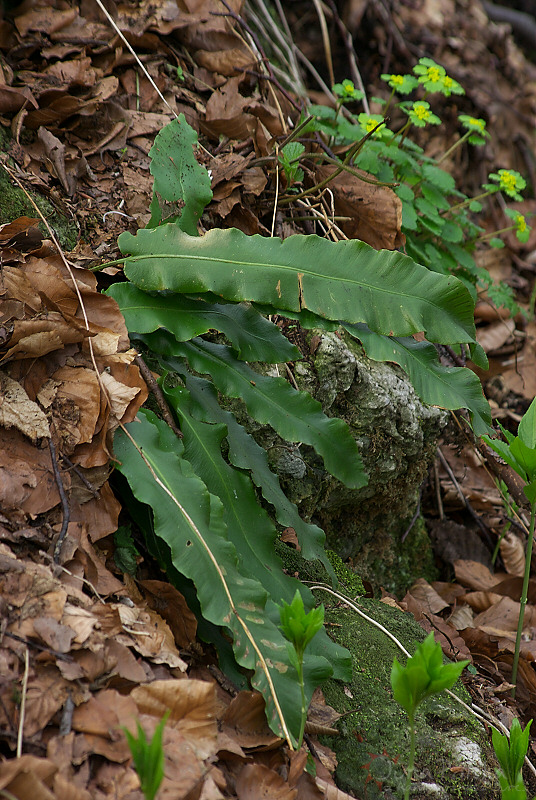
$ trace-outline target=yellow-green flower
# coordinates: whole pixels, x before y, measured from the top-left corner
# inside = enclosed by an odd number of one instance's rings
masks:
[[[440,125],[441,121],[431,110],[429,104],[425,101],[417,101],[412,104],[402,108],[408,115],[412,124],[418,127],[424,127],[428,124]]]
[[[403,75],[393,74],[382,74],[381,79],[387,82],[390,87],[399,94],[410,94],[419,84],[418,80],[413,76],[408,74]]]
[[[489,175],[489,179],[499,184],[498,188],[513,199],[520,201],[522,198],[519,192],[526,187],[526,182],[522,176],[517,171],[501,169],[496,173],[492,173]]]
[[[380,115],[362,113],[358,115],[358,122],[360,126],[366,134],[372,133],[373,138],[382,138],[386,133],[391,135],[391,132],[383,125],[380,124],[384,123],[384,118]]]
[[[516,238],[522,243],[526,243],[530,236],[531,228],[527,223],[525,216],[521,213],[514,209],[505,208],[505,214],[513,220],[515,227]]]
[[[360,90],[356,89],[354,84],[350,79],[345,79],[340,83],[333,85],[333,93],[343,101],[341,102],[356,101],[363,98],[363,94]]]
[[[485,120],[462,114],[463,115],[459,115],[458,119],[462,126],[471,134],[468,138],[469,143],[475,145],[481,145],[485,144],[485,137],[490,137],[486,129],[486,124]]]
[[[413,68],[413,72],[418,76],[418,82],[421,83],[428,92],[439,92],[448,97],[452,94],[465,94],[464,90],[459,83],[446,74],[445,68],[435,63],[432,59],[426,58],[421,58],[418,64]]]

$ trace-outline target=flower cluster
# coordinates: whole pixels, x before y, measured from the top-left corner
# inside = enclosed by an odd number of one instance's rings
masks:
[[[350,79],[346,79],[341,82],[343,83],[338,83],[333,86],[333,92],[342,102],[357,101],[361,100],[364,96],[362,91],[356,89],[354,84]]]
[[[498,190],[502,191],[511,198],[517,201],[521,201],[522,197],[519,192],[526,187],[526,182],[522,176],[515,170],[509,170],[501,169],[496,173],[490,173],[488,177],[493,182],[498,184]],[[497,191],[497,187],[492,187]]]
[[[381,79],[387,82],[390,87],[399,94],[409,94],[418,87],[419,81],[414,76],[407,74],[403,75],[395,74],[382,74]]]
[[[431,111],[429,103],[425,101],[417,101],[410,105],[405,105],[401,106],[403,111],[409,116],[411,122],[417,127],[424,127],[428,124],[432,124],[437,125],[441,124],[441,120]]]
[[[381,115],[375,114],[360,113],[357,118],[360,126],[366,135],[372,133],[372,137],[378,139],[383,139],[387,133],[390,137],[393,134],[385,126],[385,120]]]
[[[458,118],[459,121],[466,131],[470,133],[468,140],[470,144],[477,145],[481,145],[485,144],[485,137],[489,138],[489,134],[486,129],[486,123],[483,119],[461,114]]]
[[[459,83],[446,74],[445,68],[435,63],[432,59],[426,58],[421,58],[418,64],[413,68],[413,72],[418,76],[418,82],[423,85],[427,92],[438,92],[449,98],[451,94],[462,95],[466,93]]]

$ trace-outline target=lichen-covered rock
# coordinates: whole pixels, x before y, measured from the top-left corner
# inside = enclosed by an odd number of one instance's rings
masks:
[[[321,459],[308,447],[283,441],[267,426],[259,426],[233,403],[233,409],[267,452],[271,467],[278,475],[286,493],[298,506],[303,517],[319,524],[326,532],[328,546],[346,559],[351,557],[357,573],[374,584],[395,591],[404,591],[414,578],[433,575],[433,558],[427,534],[419,519],[406,538],[402,540],[417,508],[419,490],[435,452],[438,436],[448,420],[445,411],[425,405],[418,397],[403,370],[394,364],[373,361],[366,357],[360,344],[345,331],[312,330],[307,337],[315,343],[314,352],[295,364],[293,372],[298,387],[309,392],[321,402],[325,413],[346,420],[358,445],[369,479],[368,486],[358,490],[349,489],[326,472]],[[265,374],[284,374],[284,366],[258,366]]]

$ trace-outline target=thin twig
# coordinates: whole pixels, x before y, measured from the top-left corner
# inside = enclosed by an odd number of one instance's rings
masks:
[[[445,457],[439,448],[437,448],[437,455],[448,475],[465,507],[481,531],[485,539],[490,546],[492,545],[488,529],[465,496],[452,470]]]
[[[344,44],[350,67],[352,80],[358,87],[363,95],[362,101],[365,112],[370,115],[370,109],[364,85],[357,63],[357,58],[353,44],[353,37],[342,20],[339,14],[334,0],[327,0],[328,4],[331,9],[336,24],[339,30],[339,33]]]
[[[329,37],[329,33],[325,16],[320,0],[312,0],[319,19],[325,55],[331,86],[334,86],[335,82],[331,49],[331,45]]]
[[[70,519],[70,509],[62,479],[57,462],[55,445],[50,437],[48,441],[53,471],[59,494],[62,508],[62,525],[59,536],[56,542],[54,550],[54,559],[55,563],[59,563],[61,548],[67,532]]]
[[[16,755],[18,759],[22,756],[23,738],[23,733],[25,717],[28,679],[29,673],[29,650],[26,646],[25,653],[25,665],[22,686],[22,690],[20,706],[20,713],[18,731]]]
[[[95,499],[99,499],[99,495],[98,491],[83,473],[79,467],[75,464],[65,455],[61,453],[61,459],[67,466],[70,471],[74,472],[83,484],[91,493]]]
[[[183,433],[178,427],[171,412],[162,390],[152,373],[140,354],[137,354],[134,360],[140,370],[141,374],[154,396],[164,420],[173,431],[178,438],[183,438]]]
[[[419,516],[421,507],[422,491],[422,484],[419,491],[418,502],[417,507],[413,516],[406,530],[401,538],[401,543],[403,543],[412,529]]]
[[[45,652],[53,655],[55,659],[62,660],[68,662],[73,662],[73,657],[55,650],[47,646],[41,644],[35,641],[32,641],[26,638],[10,632],[5,632],[5,636],[10,638],[18,642],[25,644],[27,648],[31,647],[41,652]]]

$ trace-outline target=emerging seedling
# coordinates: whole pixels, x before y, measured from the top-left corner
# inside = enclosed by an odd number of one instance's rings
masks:
[[[433,633],[430,633],[422,643],[418,645],[414,656],[408,659],[405,667],[401,666],[397,659],[394,659],[391,672],[391,685],[395,699],[407,713],[409,721],[410,741],[410,751],[406,779],[404,800],[408,800],[414,767],[415,753],[415,715],[418,707],[423,700],[446,689],[451,688],[469,662],[463,661],[455,663],[443,664],[442,650],[439,644],[435,643]]]
[[[493,728],[492,733],[492,740],[495,753],[500,765],[501,769],[496,771],[499,781],[503,800],[526,800],[527,795],[522,776],[522,767],[528,747],[529,732],[532,719],[522,731],[518,718],[514,718],[510,732],[510,740],[507,735],[502,735]]]
[[[281,149],[279,156],[279,162],[284,171],[287,182],[287,188],[292,187],[294,183],[301,182],[305,176],[299,165],[299,160],[303,154],[305,149],[304,145],[298,142],[290,142]]]
[[[167,712],[157,725],[152,739],[149,743],[145,733],[138,719],[137,724],[138,733],[137,737],[125,728],[124,730],[128,745],[132,755],[135,769],[140,780],[141,790],[146,800],[154,800],[164,776],[164,753],[162,744],[163,730],[170,712]]]
[[[297,672],[301,690],[301,725],[297,745],[297,750],[301,747],[307,715],[307,704],[305,694],[303,667],[304,654],[307,647],[314,637],[322,628],[324,619],[324,606],[319,606],[306,613],[301,595],[298,588],[290,605],[284,601],[280,607],[280,628],[289,643],[288,651],[290,660]]]
[[[525,608],[527,602],[536,513],[536,397],[518,425],[518,433],[515,437],[499,423],[501,430],[505,437],[506,441],[502,441],[485,436],[483,438],[492,449],[499,454],[514,471],[525,481],[524,492],[529,501],[531,510],[530,523],[526,547],[525,570],[520,601],[520,607],[515,647],[511,681],[514,686],[511,696],[515,697],[521,638],[522,634]]]

